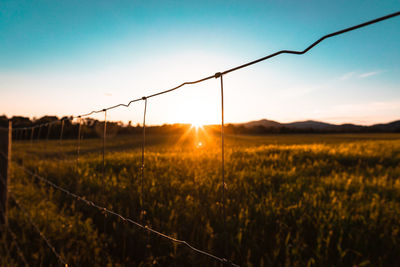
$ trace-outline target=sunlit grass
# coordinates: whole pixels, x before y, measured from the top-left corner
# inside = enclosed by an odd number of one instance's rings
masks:
[[[186,136],[148,136],[145,149],[144,202],[147,223],[158,230],[185,240],[218,255],[224,255],[244,266],[313,266],[394,265],[400,261],[400,135],[311,135],[227,136],[225,151],[226,206],[227,222],[223,229],[221,213],[221,156],[220,137],[192,129]],[[154,237],[149,237],[135,226],[122,223],[115,218],[107,218],[106,225],[102,214],[82,204],[76,204],[62,194],[37,183],[14,167],[11,189],[30,209],[39,221],[48,237],[55,242],[69,262],[75,265],[86,264],[89,255],[95,255],[96,262],[129,265],[157,263],[161,265],[184,265],[213,266],[213,261]],[[140,210],[141,152],[141,135],[107,140],[105,178],[102,174],[101,139],[85,140],[81,143],[79,162],[77,159],[77,142],[72,139],[59,145],[58,141],[15,143],[13,157],[18,162],[58,184],[133,219],[139,219]],[[29,226],[17,222],[23,217],[15,207],[10,210],[10,224],[17,233],[32,236],[21,240],[27,256],[35,264],[56,262],[51,253],[43,248]],[[79,255],[65,247],[65,241],[71,246],[76,243],[85,245],[86,249]],[[77,234],[82,224],[89,230],[87,235]],[[62,236],[56,231],[61,228],[65,230]],[[49,205],[50,209],[42,208]]]

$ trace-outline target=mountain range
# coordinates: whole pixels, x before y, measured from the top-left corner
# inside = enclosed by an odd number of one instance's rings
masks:
[[[318,121],[310,120],[302,121],[287,123],[281,123],[273,120],[261,119],[263,120],[251,121],[246,123],[236,124],[234,126],[243,126],[247,128],[265,128],[269,129],[274,128],[283,128],[297,130],[313,130],[317,131],[350,132],[370,131],[385,132],[400,132],[400,120],[399,120],[384,124],[376,124],[369,126],[353,124],[332,124]]]

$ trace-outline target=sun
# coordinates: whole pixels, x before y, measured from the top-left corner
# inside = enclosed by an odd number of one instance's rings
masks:
[[[198,116],[192,116],[190,120],[191,125],[191,129],[200,130],[198,129],[203,129],[206,124],[205,118],[199,114],[195,114]]]
[[[191,128],[193,128],[197,130],[200,128],[204,128],[203,127],[204,124],[200,121],[195,121],[191,123]]]
[[[200,149],[206,148],[208,143],[210,143],[211,137],[207,130],[207,121],[201,116],[197,116],[199,117],[192,116],[190,119],[190,123],[191,124],[187,123],[191,126],[187,128],[186,129],[179,138],[178,143],[185,143],[189,142],[193,144],[195,148]]]

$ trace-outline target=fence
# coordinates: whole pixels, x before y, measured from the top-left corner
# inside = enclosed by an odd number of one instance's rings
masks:
[[[139,216],[139,220],[134,220],[98,204],[65,188],[64,188],[15,162],[15,166],[23,171],[30,176],[86,205],[99,210],[107,214],[114,216],[147,232],[187,247],[193,251],[228,266],[239,266],[228,259],[217,256],[211,253],[196,247],[184,240],[181,240],[160,232],[148,226],[143,218],[145,213],[143,205],[143,195],[144,193],[143,184],[145,177],[145,166],[146,120],[147,102],[151,98],[174,91],[184,86],[203,82],[212,79],[220,79],[221,97],[221,189],[221,212],[223,220],[223,228],[226,229],[226,215],[225,172],[224,167],[225,163],[224,154],[224,94],[223,77],[227,74],[266,60],[281,54],[292,54],[301,55],[306,53],[321,42],[326,39],[395,17],[400,15],[400,11],[361,24],[328,34],[322,37],[301,51],[286,50],[282,50],[264,57],[227,70],[199,79],[195,81],[185,82],[173,88],[132,100],[126,104],[119,104],[72,117],[78,120],[79,127],[78,132],[77,162],[79,160],[82,118],[98,113],[104,113],[104,122],[102,146],[102,176],[105,177],[105,153],[107,129],[107,111],[113,109],[120,107],[128,107],[135,102],[144,101],[142,132],[140,192],[140,200],[141,210]],[[25,258],[18,244],[16,235],[7,227],[7,204],[9,196],[25,216],[27,220],[39,234],[57,258],[62,265],[68,265],[62,257],[44,234],[40,230],[21,203],[11,192],[7,193],[7,186],[10,172],[11,160],[11,139],[14,130],[16,136],[27,136],[30,130],[30,139],[32,142],[36,128],[39,136],[43,127],[47,127],[46,138],[48,141],[51,127],[56,123],[60,124],[60,134],[59,136],[60,142],[63,138],[65,119],[60,120],[36,125],[31,127],[13,128],[10,121],[8,128],[0,128],[0,182],[0,210],[1,214],[0,219],[0,224],[6,226],[5,228],[10,233],[17,248],[22,261],[26,263]]]

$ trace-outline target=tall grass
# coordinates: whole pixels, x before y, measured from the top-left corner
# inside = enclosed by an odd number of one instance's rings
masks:
[[[392,266],[400,263],[400,135],[367,135],[292,135],[270,136],[228,136],[226,148],[226,207],[227,221],[224,229],[221,213],[221,184],[220,149],[218,139],[211,136],[189,137],[184,140],[179,136],[150,136],[146,146],[143,206],[140,205],[141,171],[141,141],[139,136],[107,140],[105,180],[102,175],[101,141],[94,139],[82,142],[80,159],[76,161],[76,141],[64,141],[61,146],[57,141],[16,143],[13,158],[20,164],[57,184],[139,222],[141,210],[145,210],[143,222],[164,233],[185,240],[199,248],[230,259],[244,266],[363,266],[367,265]],[[119,220],[108,216],[36,181],[14,165],[10,190],[28,209],[33,219],[65,259],[72,265],[111,265],[208,266],[218,265],[213,261]],[[26,221],[23,214],[10,201],[9,224],[18,237],[25,256],[32,265],[55,265],[58,261]],[[3,247],[4,261],[19,263],[15,248],[7,251]]]

